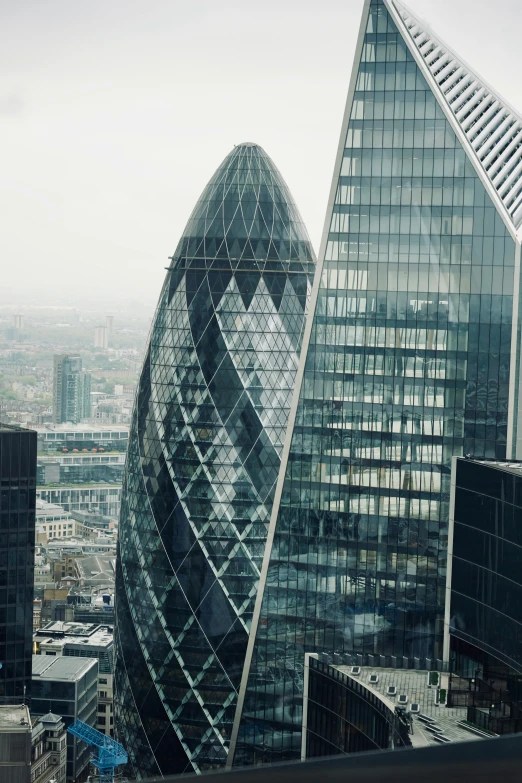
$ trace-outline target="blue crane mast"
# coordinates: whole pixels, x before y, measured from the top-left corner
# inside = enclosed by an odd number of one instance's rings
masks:
[[[71,734],[97,750],[97,755],[91,756],[91,763],[99,770],[99,783],[113,783],[114,779],[114,771],[117,766],[128,763],[128,755],[123,746],[115,740],[80,720],[77,720],[66,730]]]

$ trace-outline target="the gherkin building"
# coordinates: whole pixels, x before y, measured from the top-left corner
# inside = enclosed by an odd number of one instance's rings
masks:
[[[153,324],[135,403],[123,493],[116,584],[116,706],[118,735],[128,750],[133,771],[141,776],[211,769],[225,765],[241,678],[294,384],[315,260],[303,222],[286,185],[272,161],[258,145],[247,143],[235,147],[212,177],[196,205],[168,269]]]

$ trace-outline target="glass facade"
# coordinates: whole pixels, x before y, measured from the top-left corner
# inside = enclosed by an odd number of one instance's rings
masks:
[[[517,467],[458,459],[455,466],[455,495],[451,595],[451,609],[450,632],[455,639],[461,640],[500,661],[515,673],[522,674],[522,466]]]
[[[328,214],[328,234],[315,287],[317,298],[296,415],[270,557],[261,587],[263,597],[249,672],[235,726],[230,760],[238,766],[300,757],[304,652],[322,651],[377,655],[404,662],[442,659],[451,458],[458,453],[504,459],[506,452],[515,243],[393,19],[393,6],[374,0],[367,4],[342,153],[335,174],[335,200]]]
[[[123,490],[116,589],[116,720],[119,737],[128,751],[134,771],[142,776],[210,769],[225,763],[256,593],[298,361],[315,260],[302,220],[282,177],[264,151],[253,143],[236,146],[213,176],[197,204],[172,259],[159,301],[135,403]]]
[[[91,375],[82,371],[82,360],[80,356],[54,355],[53,389],[53,419],[55,423],[69,423],[78,424],[82,419],[91,417]]]
[[[31,704],[31,679],[35,536],[36,472],[37,436],[35,432],[0,423],[0,663],[0,704]]]
[[[395,710],[386,705],[386,701],[370,690],[361,682],[357,682],[337,669],[310,657],[309,662],[307,705],[306,742],[305,755],[307,759],[324,756],[353,753],[411,745],[407,724],[396,716]]]
[[[65,659],[60,656],[55,657],[38,655],[33,658],[33,701],[31,709],[32,715],[45,715],[50,711],[60,715],[66,728],[70,727],[76,720],[80,720],[92,727],[96,726],[98,667],[97,661],[93,659],[75,662]],[[68,783],[76,783],[88,780],[92,748],[68,732],[67,737],[67,768],[66,776]]]

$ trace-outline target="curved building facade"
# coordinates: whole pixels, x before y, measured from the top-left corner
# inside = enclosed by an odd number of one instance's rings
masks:
[[[282,177],[266,153],[255,144],[243,144],[234,148],[213,176],[196,205],[168,269],[151,332],[134,409],[122,501],[116,587],[116,706],[118,731],[136,773],[142,776],[210,769],[224,765],[227,754],[293,389],[315,259],[303,222]]]

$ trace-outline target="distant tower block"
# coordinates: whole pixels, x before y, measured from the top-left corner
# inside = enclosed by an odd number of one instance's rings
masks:
[[[13,316],[14,324],[14,328],[20,330],[24,328],[24,316],[20,314],[17,314]]]
[[[112,335],[114,324],[114,316],[110,315],[106,315],[106,327],[108,331],[110,337],[111,334]]]
[[[107,326],[96,326],[94,332],[94,347],[104,349],[104,350],[108,349],[109,330]]]

